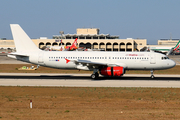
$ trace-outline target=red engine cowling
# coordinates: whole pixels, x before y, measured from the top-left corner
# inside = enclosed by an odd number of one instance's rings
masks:
[[[120,76],[124,74],[124,68],[122,67],[104,67],[106,68],[102,68],[100,71],[101,76],[102,75],[109,76]]]

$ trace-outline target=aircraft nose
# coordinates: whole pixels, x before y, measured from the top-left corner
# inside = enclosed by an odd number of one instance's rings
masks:
[[[176,66],[176,64],[172,59],[169,65],[172,67]]]

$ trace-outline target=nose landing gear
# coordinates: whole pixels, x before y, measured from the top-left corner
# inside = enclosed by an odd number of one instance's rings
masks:
[[[155,78],[153,74],[153,70],[151,70],[151,78],[154,79]]]

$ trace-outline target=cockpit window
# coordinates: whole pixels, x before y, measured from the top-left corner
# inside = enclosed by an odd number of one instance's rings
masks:
[[[168,57],[164,57],[160,58],[163,60],[170,59]]]

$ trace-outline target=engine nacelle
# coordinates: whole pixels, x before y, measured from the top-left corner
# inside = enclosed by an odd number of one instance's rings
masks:
[[[100,70],[100,74],[106,76],[120,76],[124,74],[125,72],[123,67],[116,66],[118,67],[107,67],[103,68]]]

